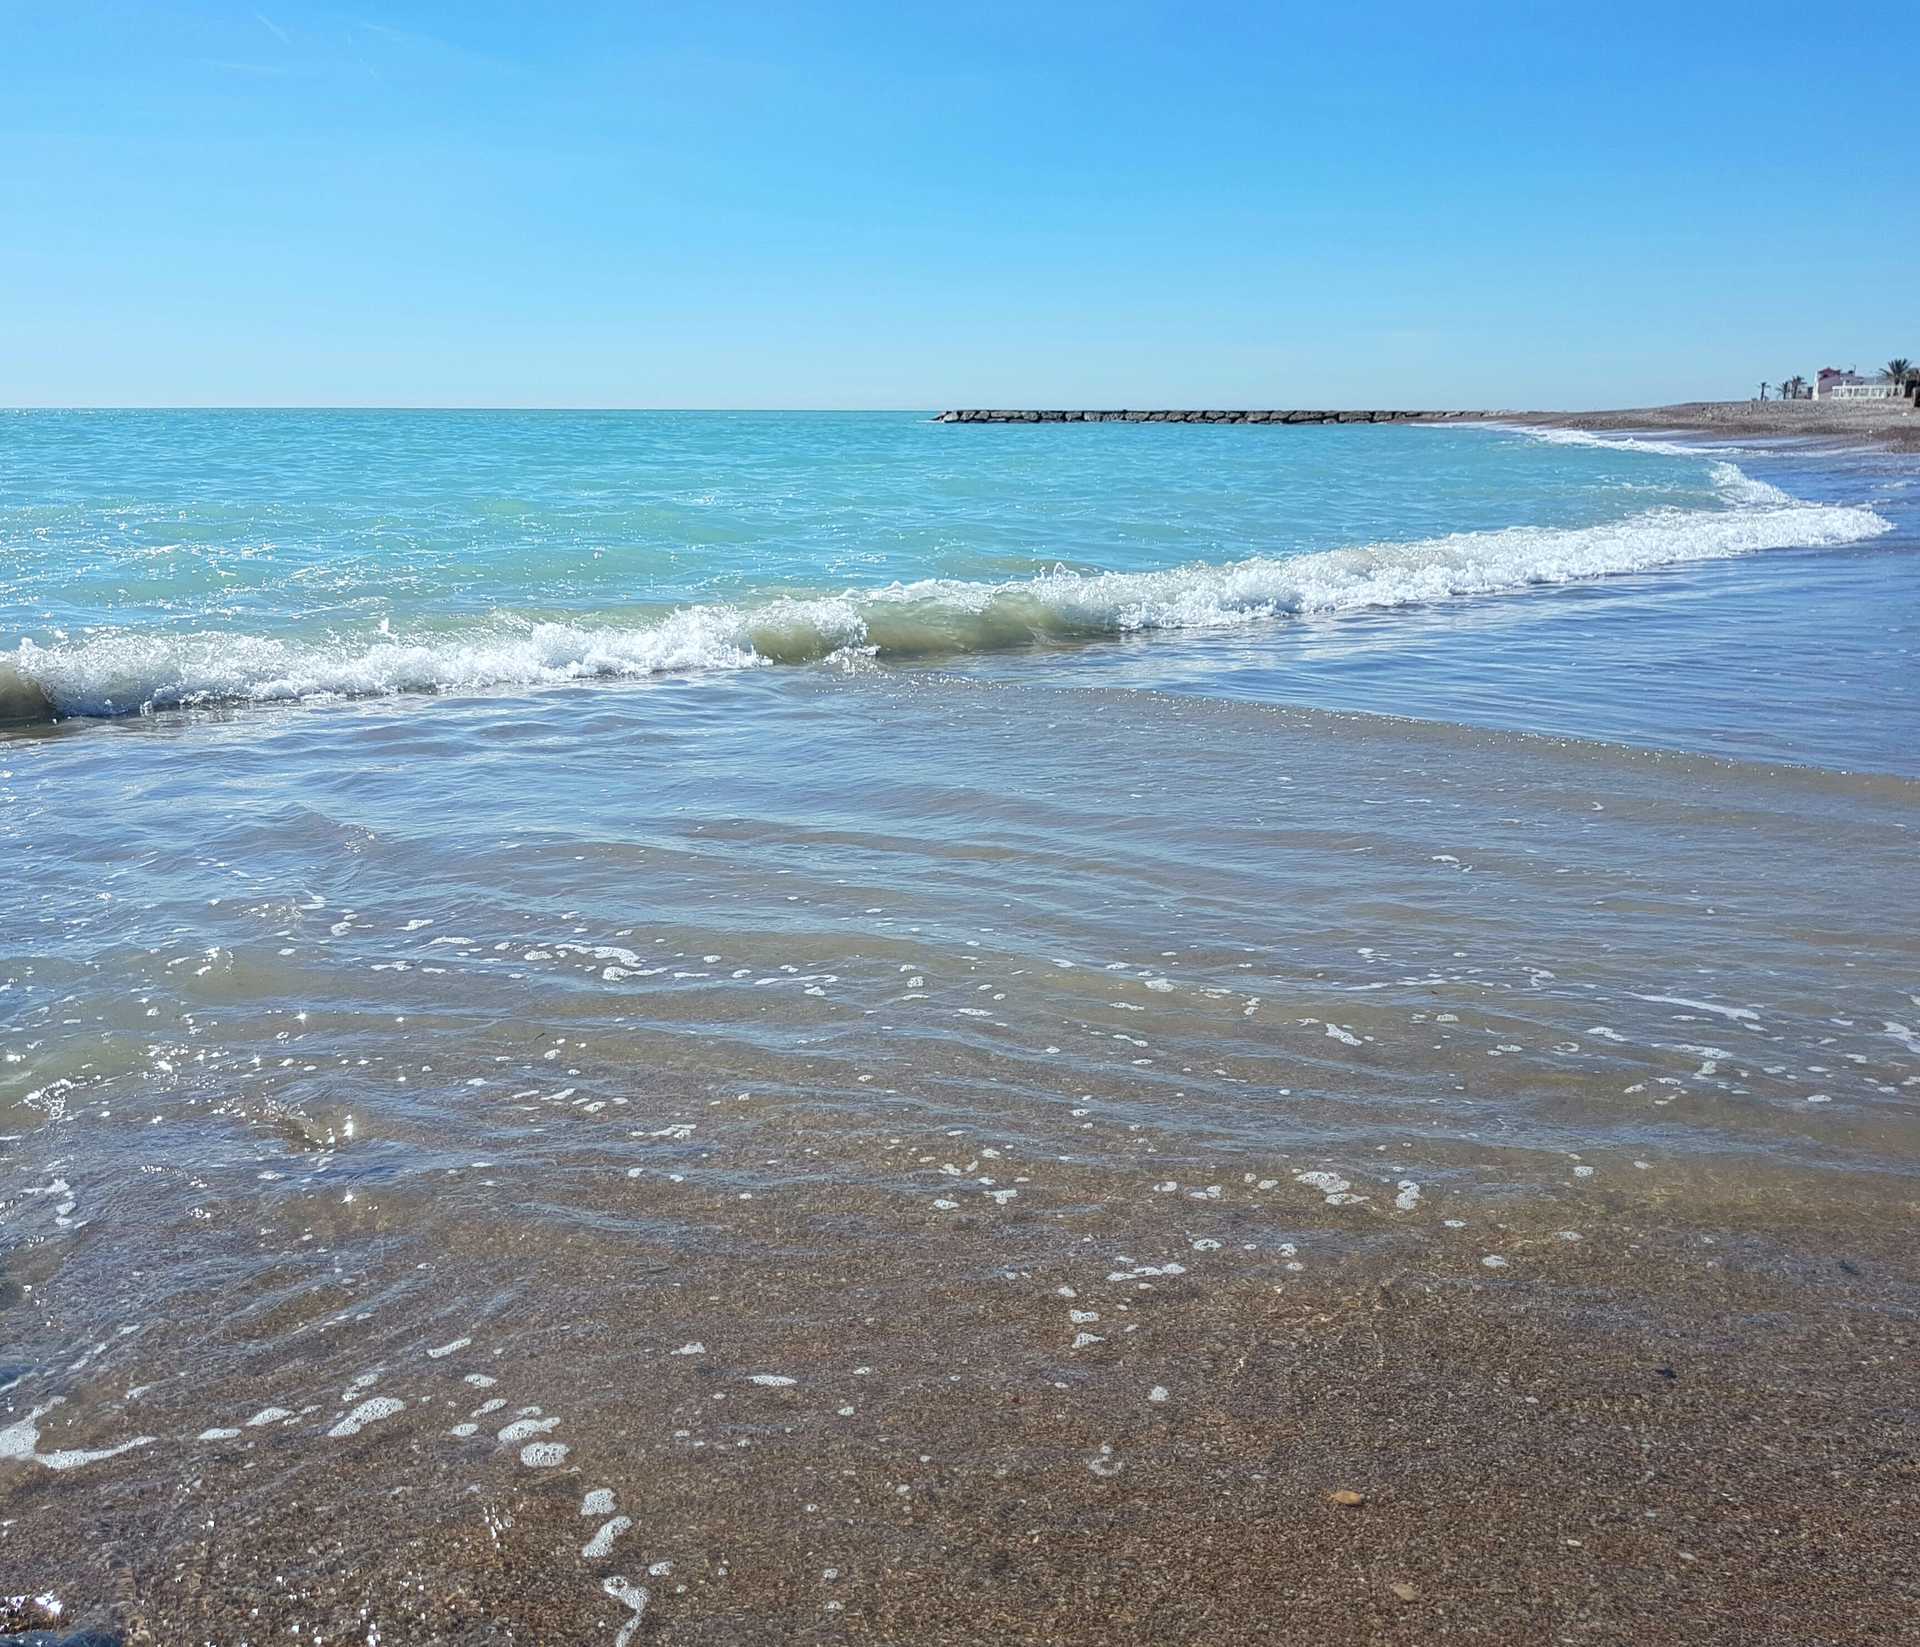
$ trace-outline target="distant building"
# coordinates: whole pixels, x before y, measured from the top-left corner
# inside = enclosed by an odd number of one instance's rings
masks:
[[[1854,372],[1829,367],[1820,370],[1815,381],[1813,393],[1815,399],[1854,400],[1878,400],[1899,398],[1898,387],[1888,380],[1869,380]]]

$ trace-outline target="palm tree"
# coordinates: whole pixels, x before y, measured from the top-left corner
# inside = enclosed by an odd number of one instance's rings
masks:
[[[1904,357],[1895,357],[1887,362],[1885,369],[1886,378],[1898,389],[1904,389],[1909,379],[1915,375],[1915,369],[1912,362]]]
[[[1759,399],[1764,402],[1767,397],[1767,391],[1770,385],[1767,381],[1762,381],[1759,386]]]
[[[1796,374],[1782,382],[1780,386],[1783,398],[1796,400],[1801,398],[1806,386],[1804,378]]]

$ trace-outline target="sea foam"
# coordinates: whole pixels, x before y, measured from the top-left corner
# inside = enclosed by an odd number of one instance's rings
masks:
[[[1733,449],[1694,441],[1682,443],[1641,436],[1616,433],[1605,434],[1569,428],[1490,424],[1481,427],[1520,434],[1537,443],[1696,458]]]
[[[1654,508],[1616,522],[1567,529],[1527,526],[1145,572],[1054,571],[1001,583],[932,578],[868,591],[687,607],[641,625],[504,619],[411,637],[300,639],[222,632],[165,635],[120,628],[45,647],[28,639],[0,659],[0,719],[109,716],[221,703],[266,703],[407,693],[443,693],[811,662],[839,654],[918,659],[1161,631],[1234,628],[1299,615],[1385,610],[1779,549],[1839,547],[1886,533],[1891,524],[1868,507],[1801,503],[1727,462],[1715,462],[1710,475],[1725,508]]]

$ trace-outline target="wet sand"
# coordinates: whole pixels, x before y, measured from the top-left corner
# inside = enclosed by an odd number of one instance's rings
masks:
[[[580,694],[600,749],[604,811],[546,781],[572,742],[513,740],[521,834],[457,809],[488,775],[409,756],[441,734],[406,706],[119,728],[110,768],[59,728],[8,746],[19,799],[94,817],[89,785],[175,796],[105,864],[31,836],[46,909],[79,913],[89,964],[56,953],[18,976],[20,1046],[48,1069],[4,1144],[0,1556],[10,1594],[57,1596],[63,1621],[146,1643],[1405,1642],[1823,1642],[1894,1639],[1912,1619],[1916,1309],[1913,782],[1226,702],[884,676],[738,686],[688,699]],[[376,807],[322,818],[237,809],[297,742],[322,772],[333,749],[389,754]],[[333,899],[276,867],[310,829],[351,873]],[[722,793],[728,736],[805,754]],[[884,746],[893,788],[848,789],[857,751]],[[775,693],[766,728],[737,712],[750,693]]]
[[[239,1435],[205,1445],[192,1473],[162,1491],[100,1483],[74,1516],[80,1476],[25,1474],[6,1494],[8,1565],[142,1642],[565,1642],[612,1640],[645,1589],[637,1639],[692,1642],[1661,1641],[1804,1643],[1899,1639],[1913,1614],[1915,1272],[1884,1186],[1846,1186],[1867,1219],[1814,1209],[1787,1242],[1764,1195],[1716,1206],[1690,1189],[1670,1215],[1571,1180],[1549,1203],[1477,1209],[1411,1248],[1378,1207],[1330,1209],[1296,1183],[1265,1193],[1234,1176],[1213,1200],[1060,1182],[1016,1216],[904,1217],[883,1198],[803,1183],[752,1211],[711,1195],[692,1216],[757,1253],[688,1263],[683,1242],[646,1238],[647,1213],[611,1185],[582,1199],[608,1221],[533,1252],[504,1217],[460,1229],[423,1279],[355,1273],[299,1308],[312,1347],[142,1404],[141,1425],[162,1431],[224,1406]],[[336,1415],[310,1370],[359,1358],[405,1408],[330,1442],[324,1479],[310,1475],[311,1438]],[[518,1303],[442,1343],[382,1330],[383,1307],[411,1286]],[[293,1328],[266,1296],[236,1320],[155,1330],[184,1338]],[[833,1135],[781,1118],[751,1129],[754,1149],[804,1152]],[[1351,1254],[1295,1273],[1268,1239],[1277,1221],[1306,1249]],[[323,1395],[323,1412],[246,1427],[245,1414]],[[568,1438],[563,1459],[527,1468],[521,1434]],[[485,1399],[499,1403],[476,1435],[448,1435]],[[64,1434],[48,1423],[41,1447],[121,1440]]]

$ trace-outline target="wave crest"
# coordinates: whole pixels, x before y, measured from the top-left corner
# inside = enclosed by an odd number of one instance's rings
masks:
[[[925,658],[1157,631],[1236,627],[1296,615],[1387,609],[1588,579],[1772,549],[1842,546],[1892,529],[1867,507],[1802,504],[1729,464],[1716,464],[1713,483],[1733,507],[1723,510],[1655,509],[1616,523],[1574,528],[1515,527],[1432,539],[1135,573],[1056,570],[1023,580],[989,583],[936,579],[821,597],[788,596],[750,607],[721,604],[683,608],[644,626],[516,621],[367,643],[220,633],[167,635],[127,628],[45,648],[27,640],[0,661],[0,719],[109,716],[210,704],[455,691],[809,662],[858,649],[883,658]]]

